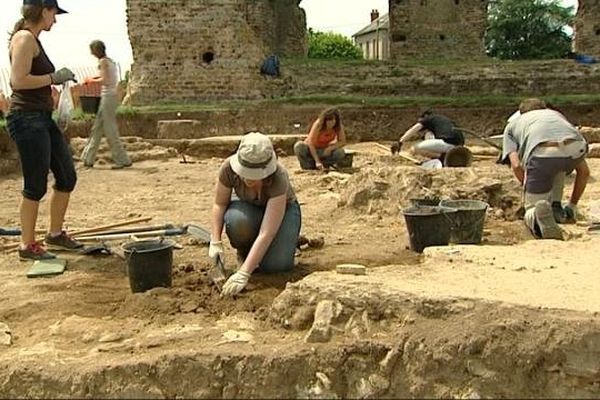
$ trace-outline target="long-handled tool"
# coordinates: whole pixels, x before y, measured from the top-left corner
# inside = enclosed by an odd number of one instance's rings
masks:
[[[171,229],[165,229],[152,231],[148,231],[136,233],[109,234],[104,235],[84,236],[80,236],[76,237],[76,240],[81,241],[97,241],[130,239],[132,236],[141,237],[168,236],[172,236],[181,235],[185,233],[185,228],[173,228]]]
[[[0,227],[0,236],[19,236],[22,234],[22,230],[19,228],[4,228]],[[39,234],[45,233],[48,231],[45,229],[36,229],[34,233]]]
[[[402,158],[416,165],[420,165],[421,163],[422,162],[414,158],[400,152],[396,153]],[[390,151],[389,148],[379,143],[375,143],[376,146],[382,149],[386,150],[386,152]]]
[[[196,224],[189,224],[185,226],[186,232],[191,235],[201,243],[206,244],[210,243],[210,232],[207,230]]]
[[[456,128],[461,131],[481,140],[487,144],[501,151],[503,150],[501,146],[497,144],[485,137],[471,130],[463,128]]]
[[[143,217],[141,218],[133,219],[111,224],[78,230],[76,231],[70,232],[71,236],[82,235],[88,233],[92,233],[104,231],[108,229],[120,227],[128,225],[132,225],[137,223],[141,223],[150,221],[153,217]],[[10,252],[15,251],[19,248],[20,244],[19,242],[15,243],[7,244],[0,248],[1,249],[6,252]],[[38,240],[43,240],[43,238],[39,238]]]
[[[131,234],[150,231],[172,229],[176,227],[172,224],[157,224],[159,225],[140,226],[128,228],[114,229],[106,230],[95,232],[95,236],[101,235],[118,234],[122,234],[131,233]]]

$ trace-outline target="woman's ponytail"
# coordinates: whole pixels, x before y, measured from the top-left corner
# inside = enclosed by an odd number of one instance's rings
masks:
[[[15,24],[13,30],[10,34],[9,41],[11,40],[15,33],[25,28],[26,22],[25,18],[20,18]]]

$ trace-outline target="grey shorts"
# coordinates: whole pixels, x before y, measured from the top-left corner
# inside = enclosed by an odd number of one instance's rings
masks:
[[[585,159],[585,155],[576,159],[569,157],[532,157],[527,165],[526,174],[525,191],[528,193],[538,194],[551,192],[554,180],[557,174],[563,172],[567,174],[574,170],[577,165]]]

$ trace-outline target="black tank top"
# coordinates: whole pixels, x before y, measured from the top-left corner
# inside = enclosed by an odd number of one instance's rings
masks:
[[[50,85],[35,89],[31,89],[13,90],[11,97],[10,111],[53,111],[53,103],[51,86]],[[30,74],[36,76],[49,74],[55,71],[55,67],[49,59],[44,50],[39,40],[35,38],[40,50],[39,55],[33,58],[31,68]]]

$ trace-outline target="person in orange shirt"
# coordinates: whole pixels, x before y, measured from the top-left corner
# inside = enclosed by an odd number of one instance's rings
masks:
[[[294,152],[298,159],[302,169],[321,169],[335,166],[345,158],[345,152],[343,148],[346,143],[346,137],[341,120],[339,110],[335,108],[329,108],[324,110],[313,124],[307,137],[304,141],[297,142],[294,147]]]

